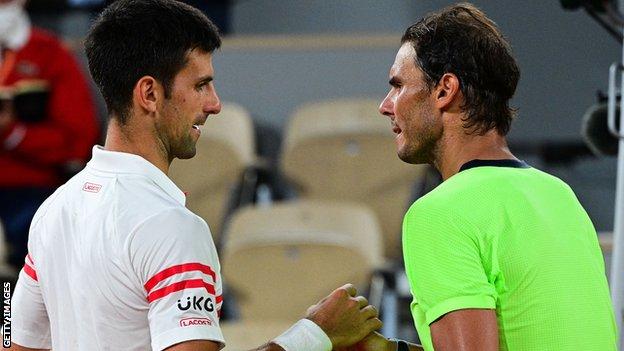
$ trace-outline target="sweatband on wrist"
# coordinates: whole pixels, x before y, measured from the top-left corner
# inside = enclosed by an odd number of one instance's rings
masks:
[[[332,345],[331,341],[324,331],[315,323],[308,319],[301,319],[281,335],[275,338],[272,342],[280,346],[286,351],[332,351]]]

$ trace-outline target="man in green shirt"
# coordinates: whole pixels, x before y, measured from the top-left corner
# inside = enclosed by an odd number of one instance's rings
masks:
[[[533,168],[516,158],[509,150],[505,137],[510,127],[514,111],[508,106],[519,80],[519,70],[509,45],[493,22],[471,4],[459,4],[429,15],[407,29],[390,73],[390,90],[379,111],[390,119],[399,156],[405,163],[431,163],[442,175],[443,183],[411,206],[405,217],[403,228],[403,248],[407,275],[413,296],[412,313],[425,350],[500,350],[543,351],[589,350],[604,351],[616,349],[615,325],[602,256],[593,224],[572,191],[563,181]],[[379,334],[373,334],[353,350],[422,350],[419,346],[387,340]]]

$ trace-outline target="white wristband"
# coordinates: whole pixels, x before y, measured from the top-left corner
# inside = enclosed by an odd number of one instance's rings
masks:
[[[332,345],[331,341],[324,331],[315,323],[308,319],[301,319],[290,328],[282,334],[271,341],[280,346],[286,351],[332,351]]]

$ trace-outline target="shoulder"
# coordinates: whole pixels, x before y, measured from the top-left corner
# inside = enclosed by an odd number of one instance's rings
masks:
[[[57,188],[39,207],[32,219],[31,224],[31,229],[35,227],[48,216],[49,212],[53,212],[57,209],[59,209],[69,200],[71,201],[72,193],[77,184],[81,184],[85,171],[84,169],[76,174],[65,183]]]
[[[44,220],[49,210],[58,204],[62,195],[65,191],[67,185],[65,184],[61,186],[40,205],[33,218],[31,222],[31,229],[37,226],[43,220]]]
[[[410,206],[406,214],[406,218],[416,219],[436,217],[453,217],[457,207],[459,207],[463,199],[470,198],[481,181],[470,177],[460,177],[458,175],[445,181],[434,189],[417,200]]]
[[[209,267],[211,272],[218,272],[220,268],[218,257],[209,229],[205,221],[185,208],[179,206],[162,210],[148,217],[138,225],[132,233],[127,238],[124,250],[127,254],[131,266],[136,268],[143,280],[148,279],[158,272],[177,265],[192,263],[200,263]]]
[[[561,179],[553,175],[535,168],[531,168],[528,173],[535,181],[543,183],[544,185],[549,186],[554,189],[558,189],[571,190],[570,186],[565,182]]]
[[[491,201],[483,199],[482,195],[487,192],[487,181],[471,175],[467,174],[459,174],[447,180],[412,204],[409,208],[404,218],[403,225],[404,240],[445,240],[450,237],[461,237],[472,238],[480,233],[478,223],[481,217],[479,214],[491,210],[492,206]]]
[[[131,229],[143,222],[148,223],[160,220],[164,217],[183,222],[200,219],[189,210],[180,202],[171,195],[165,191],[149,177],[141,174],[114,174],[115,181],[114,188],[114,196],[118,203],[119,217],[124,223],[128,223]]]
[[[59,50],[66,51],[66,50],[62,42],[57,36],[52,33],[40,28],[36,27],[32,27],[31,32],[31,36],[27,45],[29,46],[42,47]]]
[[[153,251],[151,250],[164,251],[175,249],[192,251],[199,250],[207,250],[212,251],[213,245],[211,234],[207,223],[201,218],[182,206],[176,206],[163,209],[147,217],[137,225],[131,233],[128,239],[128,244],[131,252],[137,252],[142,250]]]
[[[198,231],[208,231],[208,227],[206,223],[203,219],[196,215],[186,208],[182,206],[174,206],[172,207],[164,208],[148,217],[138,226],[140,231],[140,227],[149,227],[158,231],[161,229],[175,228],[179,229],[181,233],[189,232],[194,233]]]

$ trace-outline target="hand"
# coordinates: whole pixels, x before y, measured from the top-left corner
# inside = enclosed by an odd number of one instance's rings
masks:
[[[9,100],[0,100],[0,132],[4,132],[2,131],[15,121],[15,114],[12,102]]]
[[[374,306],[369,305],[367,299],[362,296],[357,296],[357,289],[351,284],[347,284],[332,292],[330,295],[308,309],[306,318],[311,320],[317,324],[328,336],[331,341],[334,348],[347,347],[359,341],[372,332],[380,328],[382,323],[378,318],[378,312]]]
[[[346,348],[334,349],[334,351],[392,351],[396,350],[396,343],[391,341],[386,338],[381,334],[377,332],[373,332],[365,337],[365,338],[356,344]]]

